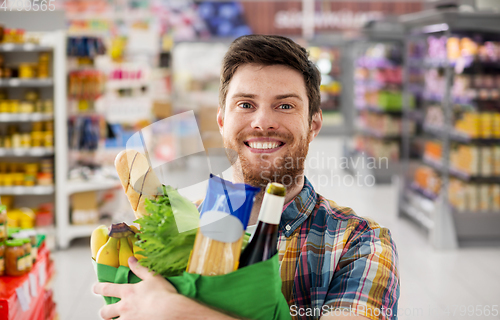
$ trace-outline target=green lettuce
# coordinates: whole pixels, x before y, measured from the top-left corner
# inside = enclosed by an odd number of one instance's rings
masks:
[[[142,217],[134,221],[141,226],[140,240],[135,243],[145,251],[139,252],[146,257],[140,260],[140,264],[145,267],[164,277],[176,276],[182,274],[186,269],[191,251],[194,245],[195,239],[199,224],[199,213],[195,205],[190,201],[179,194],[178,191],[170,186],[163,186],[163,195],[154,200],[146,199],[146,210],[149,214]]]

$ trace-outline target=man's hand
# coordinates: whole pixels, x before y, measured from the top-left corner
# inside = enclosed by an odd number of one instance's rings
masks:
[[[174,286],[160,275],[155,275],[146,268],[139,265],[134,257],[130,257],[129,262],[130,270],[143,280],[135,284],[125,284],[97,283],[93,289],[94,293],[105,296],[116,297],[122,299],[114,304],[104,306],[100,311],[101,317],[106,320],[117,317],[121,320],[162,319],[193,319],[201,316],[205,319],[232,319],[207,307],[200,304],[180,294],[178,294]]]

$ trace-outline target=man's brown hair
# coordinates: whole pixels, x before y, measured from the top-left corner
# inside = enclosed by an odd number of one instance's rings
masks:
[[[223,60],[219,93],[219,104],[224,111],[229,84],[238,67],[245,64],[252,63],[265,66],[276,65],[283,65],[288,66],[298,71],[303,75],[309,102],[309,124],[311,122],[313,115],[320,111],[320,87],[321,77],[320,73],[316,67],[308,58],[308,53],[304,48],[288,38],[275,35],[249,35],[240,37],[233,41]]]

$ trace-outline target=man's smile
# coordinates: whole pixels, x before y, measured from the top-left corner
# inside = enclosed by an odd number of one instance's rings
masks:
[[[244,141],[245,146],[253,153],[272,153],[277,151],[281,149],[286,143],[277,139],[271,138],[265,137],[267,138],[255,138],[249,139]]]

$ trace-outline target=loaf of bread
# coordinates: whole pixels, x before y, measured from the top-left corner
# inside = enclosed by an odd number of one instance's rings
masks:
[[[146,214],[145,205],[145,199],[156,199],[161,192],[161,184],[158,178],[150,166],[146,157],[138,151],[132,150],[124,150],[118,154],[115,160],[115,167],[118,173],[122,185],[134,212],[135,215],[138,219]]]

